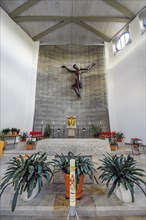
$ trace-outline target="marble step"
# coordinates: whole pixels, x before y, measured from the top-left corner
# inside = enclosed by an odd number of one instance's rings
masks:
[[[145,216],[130,216],[120,217],[118,216],[114,217],[116,216],[108,217],[81,217],[80,215],[79,220],[145,220],[146,218]],[[44,217],[40,216],[42,217],[36,216],[21,216],[21,218],[24,220],[64,220],[67,218],[61,217],[47,217],[49,216]],[[1,219],[4,220],[20,220],[20,217],[20,216],[1,216]],[[75,218],[74,217],[70,217],[69,220],[75,220]]]

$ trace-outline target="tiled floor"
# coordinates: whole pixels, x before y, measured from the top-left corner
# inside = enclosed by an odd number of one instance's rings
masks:
[[[114,194],[109,198],[107,198],[107,190],[104,184],[100,185],[85,183],[83,190],[84,194],[82,200],[77,200],[76,209],[80,220],[117,220],[142,220],[146,219],[146,198],[136,186],[135,191],[135,203],[127,204],[121,202]],[[56,182],[48,186],[44,182],[44,186],[41,192],[32,200],[28,202],[22,201],[19,197],[17,206],[15,212],[11,213],[11,204],[13,192],[11,188],[8,188],[2,196],[1,203],[1,220],[16,220],[20,219],[27,220],[48,220],[52,219],[61,220],[66,219],[69,211],[69,200],[66,200],[64,195],[65,187],[63,183],[56,183]],[[6,149],[2,158],[1,159],[1,178],[5,172],[7,165],[4,163],[9,160],[13,155],[17,155],[23,153],[30,153],[35,152],[35,148],[33,151],[26,151],[25,147],[20,149],[20,148],[9,145]],[[138,162],[138,164],[140,167],[145,169],[146,165],[146,155],[142,154],[138,155],[133,155]],[[131,153],[131,147],[127,145],[126,148],[120,148],[115,152],[111,152],[114,153],[127,154]],[[78,219],[76,218],[70,217],[69,219]]]

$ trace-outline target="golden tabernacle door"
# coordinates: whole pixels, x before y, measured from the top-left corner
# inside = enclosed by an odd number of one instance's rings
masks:
[[[76,116],[68,116],[67,118],[67,122],[68,136],[70,138],[74,138],[75,136],[76,122]]]

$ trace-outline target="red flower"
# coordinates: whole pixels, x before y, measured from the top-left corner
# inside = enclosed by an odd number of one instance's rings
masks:
[[[26,154],[24,154],[23,157],[26,158],[29,156]]]

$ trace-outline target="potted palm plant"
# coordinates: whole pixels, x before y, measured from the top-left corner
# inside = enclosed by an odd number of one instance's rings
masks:
[[[101,126],[99,126],[92,124],[91,127],[91,131],[94,137],[97,138],[99,137],[101,132],[102,132],[102,130]]]
[[[16,207],[18,196],[19,194],[24,201],[28,200],[33,199],[36,194],[41,191],[43,185],[42,181],[44,177],[49,185],[53,175],[51,162],[47,162],[47,157],[46,153],[42,153],[38,152],[28,156],[27,154],[21,155],[20,154],[17,158],[13,157],[7,164],[9,165],[2,179],[2,182],[0,186],[1,192],[0,196],[1,196],[6,188],[11,184],[14,189],[14,194],[12,202],[12,211],[14,211]]]
[[[27,150],[32,150],[33,148],[33,144],[35,143],[32,139],[28,139],[26,143],[27,143]]]
[[[146,176],[144,170],[137,167],[136,168],[137,163],[135,159],[129,155],[125,158],[123,155],[119,155],[121,156],[107,154],[104,158],[100,160],[102,164],[99,168],[102,172],[102,173],[99,177],[99,179],[102,179],[102,182],[106,181],[106,187],[110,187],[108,192],[107,197],[111,196],[113,192],[115,192],[119,199],[124,202],[134,202],[134,185],[136,185],[141,189],[145,196],[146,196],[146,192],[144,190],[141,185],[142,184],[146,185],[146,182],[140,178]]]
[[[28,137],[29,137],[28,133],[23,131],[23,132],[20,133],[20,138],[21,142],[25,142]]]
[[[52,130],[49,124],[47,124],[44,130],[43,137],[45,138],[49,138],[51,135]]]
[[[20,129],[15,128],[11,128],[12,135],[18,135],[20,131]]]
[[[122,142],[123,138],[124,138],[124,134],[121,132],[115,132],[115,137],[117,142]]]
[[[2,134],[4,135],[8,135],[10,133],[11,129],[10,128],[6,128],[2,130]]]
[[[114,138],[111,138],[110,142],[109,140],[111,151],[116,151],[117,149],[117,143]]]
[[[55,172],[62,171],[64,174],[64,178],[65,182],[66,192],[65,194],[66,198],[69,198],[70,194],[70,173],[70,161],[71,159],[75,159],[75,174],[77,186],[76,193],[76,198],[78,199],[82,197],[83,196],[83,192],[82,187],[83,187],[84,175],[88,175],[92,180],[94,176],[93,174],[95,170],[96,171],[94,168],[94,165],[90,158],[84,156],[78,155],[77,156],[72,153],[73,152],[68,152],[68,155],[66,156],[63,154],[59,154],[61,155],[56,154],[56,158],[53,160],[55,163]]]

